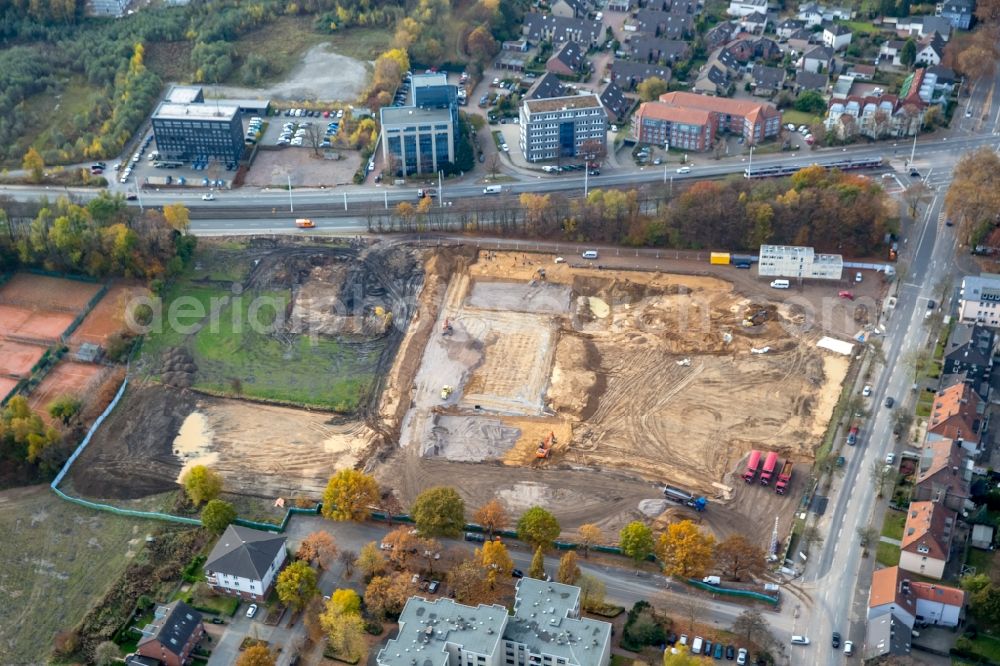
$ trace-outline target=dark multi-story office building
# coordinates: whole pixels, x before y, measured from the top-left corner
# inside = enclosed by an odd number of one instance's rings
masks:
[[[457,87],[447,84],[446,74],[413,75],[410,105],[401,107],[385,107],[380,110],[380,117],[383,135],[383,157],[388,166],[393,161],[397,171],[408,175],[414,174],[435,173],[455,161],[456,140],[459,131]]]
[[[216,159],[234,163],[240,160],[245,146],[239,107],[212,103],[176,103],[167,101],[160,104],[151,118],[157,150],[164,159],[183,161],[198,159]]]

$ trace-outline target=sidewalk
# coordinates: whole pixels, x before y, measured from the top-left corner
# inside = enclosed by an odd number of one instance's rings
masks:
[[[880,542],[889,544],[897,547],[901,547],[901,541],[897,539],[892,538],[882,535],[879,539]]]

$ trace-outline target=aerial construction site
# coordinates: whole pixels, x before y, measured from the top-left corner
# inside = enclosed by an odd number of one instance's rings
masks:
[[[146,337],[123,400],[76,465],[70,483],[81,494],[136,498],[171,489],[186,466],[206,462],[224,474],[227,491],[269,497],[319,497],[328,477],[340,467],[363,467],[407,505],[427,486],[453,485],[473,508],[497,496],[516,514],[537,503],[553,511],[567,533],[586,522],[597,522],[610,534],[637,517],[656,523],[691,516],[720,538],[737,531],[767,545],[778,518],[780,531],[787,532],[812,460],[840,394],[850,358],[816,346],[825,331],[804,325],[797,307],[773,301],[766,285],[728,267],[702,266],[688,274],[600,268],[593,262],[545,255],[381,242],[366,246],[301,246],[283,240],[274,245],[203,247],[194,273],[175,287],[174,297],[193,294],[207,302],[218,292],[223,325],[202,324],[183,336],[168,331]],[[271,331],[242,333],[226,328],[227,317],[249,307],[240,298],[255,294],[272,299],[278,322]],[[753,450],[775,452],[792,476],[781,485],[785,495],[742,479]],[[683,499],[705,498],[708,508]]]

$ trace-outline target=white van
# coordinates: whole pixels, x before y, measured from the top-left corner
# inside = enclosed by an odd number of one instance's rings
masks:
[[[594,260],[598,259],[598,252],[595,250],[589,250],[582,253],[582,258]]]
[[[483,194],[492,194],[501,193],[503,187],[499,185],[489,185],[483,188]]]
[[[721,578],[718,576],[705,576],[702,581],[705,584],[717,586],[721,585]]]
[[[770,283],[770,288],[781,289],[790,289],[790,284],[787,279],[776,279]]]
[[[695,655],[700,655],[702,650],[703,640],[701,636],[696,636],[693,640],[690,654]]]

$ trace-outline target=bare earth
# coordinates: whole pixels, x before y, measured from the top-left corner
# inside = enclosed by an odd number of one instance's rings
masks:
[[[624,271],[602,271],[553,263],[549,256],[489,252],[466,270],[458,268],[427,310],[437,315],[412,384],[410,408],[402,422],[398,449],[374,472],[407,502],[424,488],[453,480],[471,507],[497,496],[516,514],[534,504],[545,504],[570,531],[583,522],[597,522],[613,532],[638,515],[642,500],[662,499],[661,486],[669,482],[710,498],[709,511],[696,517],[721,538],[736,530],[768,542],[776,516],[786,531],[796,504],[766,488],[744,488],[738,477],[744,457],[753,447],[777,451],[782,459],[810,462],[836,403],[850,361],[815,347],[821,332],[801,327],[793,312],[735,292],[730,282],[712,277]],[[758,326],[742,326],[745,314],[767,308],[769,320]],[[548,460],[536,458],[537,447],[550,432],[557,438]],[[688,514],[673,507],[664,518]],[[406,391],[391,382],[389,391]]]

